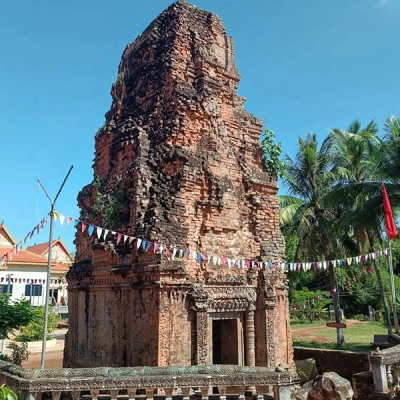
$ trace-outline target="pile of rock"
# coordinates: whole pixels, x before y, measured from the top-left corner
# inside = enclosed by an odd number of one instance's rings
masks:
[[[295,361],[298,375],[299,375],[301,387],[297,388],[292,397],[295,400],[352,400],[354,393],[352,387],[349,381],[343,378],[334,372],[326,372],[319,376],[316,366],[316,363],[314,359],[307,359],[305,360]]]

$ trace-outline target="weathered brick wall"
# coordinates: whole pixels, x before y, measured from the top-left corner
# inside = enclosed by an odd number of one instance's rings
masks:
[[[119,66],[117,79],[111,88],[112,104],[104,125],[95,136],[94,181],[80,192],[78,199],[82,220],[125,234],[151,241],[209,255],[249,260],[282,261],[284,256],[284,240],[279,228],[277,189],[276,180],[262,168],[259,140],[262,129],[262,122],[243,109],[244,99],[237,95],[237,86],[240,78],[235,64],[232,39],[227,36],[221,21],[217,16],[179,0],[161,14],[137,39],[126,47]],[[110,236],[100,241],[78,230],[76,237],[77,252],[76,263],[69,274],[71,328],[68,334],[65,363],[71,365],[162,365],[193,364],[199,356],[193,344],[198,338],[196,314],[188,304],[187,292],[194,283],[206,284],[208,279],[223,272],[220,283],[237,287],[245,298],[255,287],[245,270],[234,271],[241,281],[225,278],[232,273],[225,267],[216,267],[186,259],[177,267],[167,258],[144,254],[134,245],[115,246]],[[265,312],[264,280],[260,279],[260,300],[256,302],[256,358],[259,365],[274,365],[280,362],[291,363],[291,343],[282,343],[289,338],[286,289],[279,289],[283,278],[277,275],[272,283],[274,310]],[[103,357],[96,352],[100,345],[103,350]],[[275,346],[280,338],[282,346]]]

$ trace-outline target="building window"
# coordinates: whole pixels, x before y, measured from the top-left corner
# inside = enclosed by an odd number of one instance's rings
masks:
[[[42,285],[40,284],[29,284],[25,285],[25,295],[26,297],[35,296],[42,296]]]
[[[13,290],[13,286],[12,284],[8,285],[6,284],[2,284],[4,285],[0,285],[0,293],[4,293],[2,294],[8,293],[12,294]]]

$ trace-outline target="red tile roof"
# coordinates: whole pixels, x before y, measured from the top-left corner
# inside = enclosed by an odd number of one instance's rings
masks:
[[[14,249],[6,262],[13,263],[24,263],[47,264],[47,258],[37,254],[31,252],[26,250],[19,250],[17,254]],[[14,247],[10,247],[0,246],[0,257],[7,253],[9,254]]]
[[[48,242],[44,242],[46,243],[36,244],[38,245],[28,246],[27,249],[29,251],[40,255],[44,255],[48,250],[49,246],[48,247]],[[55,240],[54,242],[53,240],[53,246],[54,244]]]
[[[31,252],[45,256],[49,249],[49,247],[48,242],[44,242],[36,245],[27,247],[26,251],[27,250]],[[73,259],[68,250],[59,237],[58,239],[54,240],[53,239],[52,245],[53,249],[56,245],[59,245],[64,252],[71,260],[72,263]]]

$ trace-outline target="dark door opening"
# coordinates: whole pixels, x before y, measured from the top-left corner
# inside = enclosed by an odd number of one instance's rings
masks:
[[[238,319],[222,319],[220,320],[213,320],[212,325],[212,344],[213,364],[222,364],[239,365],[238,326]]]

